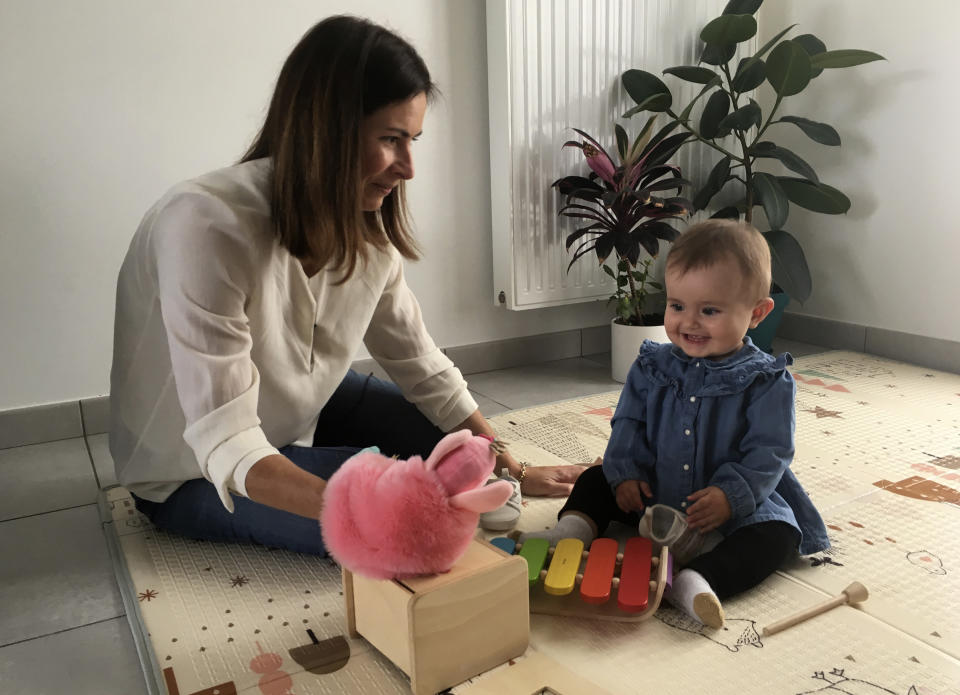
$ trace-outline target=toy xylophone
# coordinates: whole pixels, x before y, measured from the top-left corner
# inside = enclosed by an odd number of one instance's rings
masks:
[[[586,552],[582,540],[570,538],[563,539],[552,549],[547,540],[534,538],[520,544],[507,537],[491,538],[490,543],[509,554],[518,554],[527,560],[531,612],[633,622],[647,619],[657,610],[665,588],[671,579],[671,559],[666,545],[656,552],[649,538],[636,537],[628,539],[622,554],[618,542],[610,538],[596,538]],[[615,592],[617,601],[610,600]],[[575,593],[574,588],[579,585],[579,591]]]

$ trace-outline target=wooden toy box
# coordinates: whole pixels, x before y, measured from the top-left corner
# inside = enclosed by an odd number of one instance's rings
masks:
[[[529,643],[529,599],[527,562],[521,557],[510,555],[477,538],[453,568],[446,574],[402,580],[372,580],[343,570],[343,583],[349,635],[363,637],[408,675],[414,695],[431,695],[462,682],[524,653]]]

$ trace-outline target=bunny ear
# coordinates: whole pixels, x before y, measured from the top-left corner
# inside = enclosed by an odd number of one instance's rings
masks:
[[[513,494],[513,485],[509,482],[502,480],[484,486],[455,495],[449,498],[450,505],[455,508],[481,513],[495,509],[503,505]]]
[[[439,441],[429,456],[424,462],[424,469],[428,471],[435,469],[439,462],[450,452],[466,443],[474,436],[470,430],[459,430],[447,435]]]

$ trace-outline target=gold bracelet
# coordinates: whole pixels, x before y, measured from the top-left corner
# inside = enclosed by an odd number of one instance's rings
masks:
[[[520,473],[518,479],[518,483],[522,484],[525,477],[528,465],[526,462],[520,461]]]
[[[490,445],[491,450],[498,456],[507,453],[508,447],[508,443],[498,438],[494,438]],[[517,479],[518,483],[522,483],[526,475],[526,471],[529,463],[521,461],[519,462],[520,468],[520,473]]]

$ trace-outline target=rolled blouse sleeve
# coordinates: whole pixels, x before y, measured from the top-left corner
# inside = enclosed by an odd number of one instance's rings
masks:
[[[187,424],[182,436],[194,452],[202,475],[214,485],[226,509],[233,510],[229,489],[246,496],[244,481],[247,471],[264,456],[277,453],[262,431],[257,411],[260,376],[251,358],[252,337],[245,309],[252,284],[258,280],[249,244],[240,243],[235,215],[225,203],[200,191],[175,194],[156,219],[150,239],[155,256],[159,300],[178,397]]]
[[[371,355],[383,368],[404,394],[432,423],[445,432],[450,431],[477,410],[477,404],[467,389],[467,383],[453,363],[435,344],[424,325],[419,304],[405,281],[402,261],[394,250],[394,261],[389,276],[364,337],[364,342]]]

